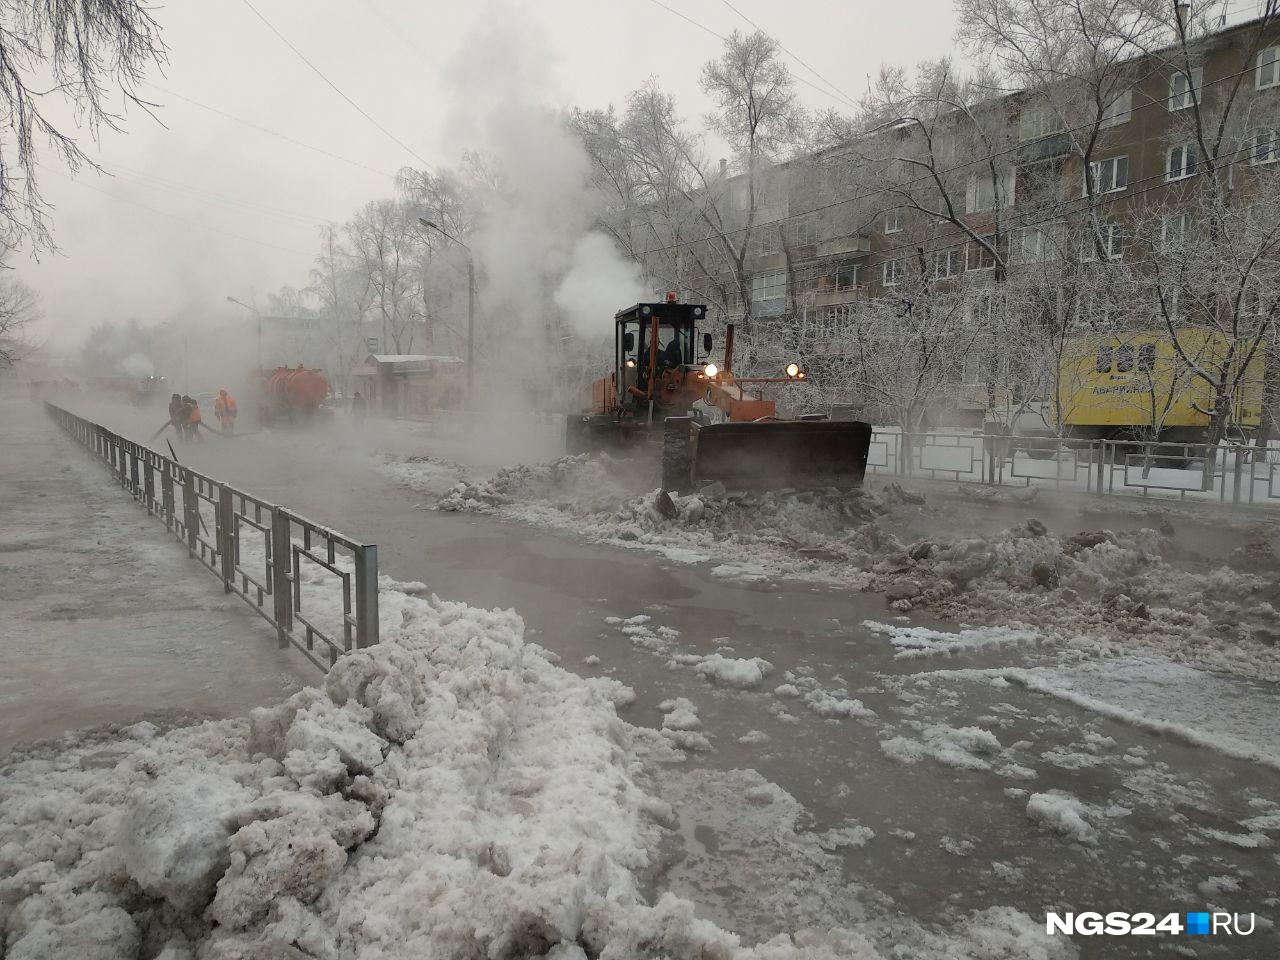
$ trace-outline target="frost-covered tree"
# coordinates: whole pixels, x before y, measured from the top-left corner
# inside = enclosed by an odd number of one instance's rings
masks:
[[[149,5],[139,0],[12,0],[0,6],[0,95],[7,117],[0,138],[0,245],[9,249],[26,242],[36,249],[53,245],[48,207],[40,191],[38,172],[42,146],[73,170],[93,162],[76,138],[56,116],[69,106],[77,123],[95,135],[102,126],[118,130],[123,118],[111,99],[120,93],[125,104],[150,109],[136,91],[147,70],[165,62],[165,49]]]
[[[27,334],[27,329],[39,316],[39,300],[37,294],[23,282],[11,277],[0,276],[0,370],[11,367],[25,356],[32,346]]]

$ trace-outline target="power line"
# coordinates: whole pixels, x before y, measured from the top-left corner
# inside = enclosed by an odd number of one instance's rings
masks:
[[[650,0],[650,2],[684,21],[694,27],[705,32],[723,42],[727,41],[728,37],[693,19],[677,9],[670,6],[662,0]],[[793,77],[796,81],[805,85],[830,98],[839,100],[852,107],[856,105],[845,98],[820,87],[802,77]]]
[[[244,208],[243,211],[271,217],[289,225],[311,227],[332,222],[329,218],[318,217],[311,214],[271,206],[206,190],[128,167],[122,164],[107,161],[100,164],[112,175],[128,182],[135,182],[141,185],[151,184],[207,202],[221,204],[231,209]]]
[[[177,99],[222,117],[236,122],[294,145],[347,164],[394,180],[397,175],[370,166],[296,139],[272,129],[242,118],[170,90],[158,86],[154,84],[150,85],[164,95]]]
[[[173,213],[157,209],[141,202],[106,191],[47,166],[39,164],[46,171],[87,189],[117,201],[139,207],[153,214],[175,220],[203,230],[246,242],[287,252],[298,255],[310,257],[314,254],[245,236],[197,222]]]
[[[345,101],[381,132],[419,162],[426,169],[430,169],[431,165],[415,151],[383,126],[333,82],[254,7],[250,0],[242,0],[245,6],[305,64]]]
[[[774,39],[785,53],[833,90],[846,103],[852,107],[856,107],[852,99],[839,88],[798,55],[792,51],[775,36]],[[729,0],[720,0],[723,4],[757,31],[770,35],[740,10]]]

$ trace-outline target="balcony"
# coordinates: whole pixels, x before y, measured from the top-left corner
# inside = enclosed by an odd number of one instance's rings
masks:
[[[865,235],[854,235],[823,241],[815,246],[814,259],[839,256],[853,256],[870,254],[870,238]]]
[[[1065,156],[1070,150],[1070,141],[1068,135],[1064,132],[1059,132],[1034,139],[1019,145],[1017,152],[1018,163],[1024,164],[1041,162],[1055,159]]]

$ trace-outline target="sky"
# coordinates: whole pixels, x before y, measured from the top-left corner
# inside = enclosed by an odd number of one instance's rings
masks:
[[[104,131],[96,144],[81,130],[81,141],[111,176],[85,170],[72,179],[48,158],[41,188],[52,203],[57,253],[11,259],[18,276],[37,289],[44,315],[34,334],[56,352],[74,350],[91,327],[104,320],[215,322],[243,318],[227,296],[262,306],[267,293],[286,285],[305,286],[324,222],[342,222],[367,201],[393,194],[393,176],[402,166],[453,165],[470,145],[477,103],[516,96],[552,107],[621,105],[627,93],[654,76],[695,122],[708,108],[697,81],[703,63],[720,52],[720,35],[758,25],[789,50],[801,100],[811,108],[841,107],[842,96],[856,101],[882,63],[910,63],[951,53],[954,24],[950,0],[652,0],[454,0],[225,0],[221,3],[177,3],[156,9],[170,61],[140,91],[158,104],[158,121],[135,109],[125,119],[123,132]],[[319,77],[254,13],[255,9],[333,83]],[[497,42],[514,31],[524,47]],[[509,90],[513,78],[538,89]]]

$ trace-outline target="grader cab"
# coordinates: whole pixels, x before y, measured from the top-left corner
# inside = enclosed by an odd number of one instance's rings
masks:
[[[722,365],[709,361],[714,342],[711,333],[698,334],[698,326],[707,322],[705,305],[681,303],[671,294],[665,302],[637,304],[615,315],[614,371],[594,382],[583,410],[567,418],[568,449],[574,453],[644,444],[662,448],[663,489],[682,492],[716,481],[734,488],[787,488],[850,487],[862,484],[872,430],[868,424],[815,418],[788,420],[778,417],[775,403],[751,389],[766,384],[801,384],[807,376],[798,363],[791,363],[775,377],[738,378],[733,372],[733,326],[726,326]]]

